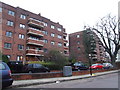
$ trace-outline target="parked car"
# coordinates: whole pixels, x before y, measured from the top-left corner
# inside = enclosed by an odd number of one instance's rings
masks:
[[[10,61],[7,63],[10,68],[12,73],[20,73],[24,71],[22,71],[23,69],[23,62],[21,61]]]
[[[72,65],[72,70],[87,70],[88,68],[86,65],[81,62],[77,62]]]
[[[91,64],[93,65],[89,68],[94,69],[103,69],[103,65],[99,63],[95,64]]]
[[[50,72],[50,69],[46,67],[41,64],[38,64],[34,63],[32,64],[27,64],[24,66],[24,70],[26,70],[23,72],[32,73],[45,72]]]
[[[7,64],[3,62],[0,62],[0,75],[2,75],[2,88],[7,87],[11,85],[12,85],[13,81],[13,79],[11,77],[11,71]],[[0,81],[1,81],[1,80],[0,79]]]
[[[103,63],[103,68],[105,69],[109,69],[113,68],[113,65],[110,63]]]

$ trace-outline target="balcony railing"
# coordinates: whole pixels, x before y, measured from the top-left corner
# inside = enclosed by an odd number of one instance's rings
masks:
[[[63,38],[64,42],[64,43],[68,43],[68,40],[64,39]]]
[[[39,46],[43,46],[44,43],[43,40],[36,40],[29,38],[27,40],[27,44],[29,44]]]
[[[39,36],[44,36],[44,33],[43,35],[42,31],[32,28],[28,28],[28,34],[31,34]]]
[[[31,18],[29,18],[29,20],[28,24],[33,25],[39,27],[44,27],[43,21],[42,23],[41,21]]]
[[[67,36],[67,33],[65,32],[62,33],[64,34],[62,35]]]
[[[67,50],[69,49],[68,46],[64,46],[64,49]]]
[[[43,53],[44,53],[43,50],[39,50],[31,49],[27,49],[26,51],[26,55],[39,56],[44,56]]]

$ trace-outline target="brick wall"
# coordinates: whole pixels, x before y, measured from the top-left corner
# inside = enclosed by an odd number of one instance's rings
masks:
[[[28,74],[30,73],[22,74],[13,74],[12,77],[14,80],[25,80],[28,79],[26,80],[31,79],[36,79],[49,78],[62,77],[63,77],[63,72],[52,72],[50,73],[36,73]],[[72,72],[72,76],[83,75],[91,73],[88,71],[90,70],[86,71],[74,71]],[[100,72],[111,71],[109,70],[94,70],[92,71],[93,73]]]

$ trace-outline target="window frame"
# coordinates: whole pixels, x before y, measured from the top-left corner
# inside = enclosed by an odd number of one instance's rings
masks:
[[[4,48],[9,49],[11,49],[12,45],[11,43],[6,43],[5,41],[4,46]],[[6,48],[6,46],[7,46],[7,47]]]
[[[55,42],[53,41],[51,41],[51,45],[55,45]]]
[[[21,14],[20,17],[20,18],[25,20],[26,19],[26,15],[25,14]]]
[[[25,24],[20,23],[19,26],[21,29],[25,29],[26,28]]]
[[[55,29],[55,26],[53,25],[49,26],[53,29]]]
[[[14,26],[14,22],[9,20],[7,22],[8,27],[9,26]]]
[[[24,50],[24,45],[18,44],[18,50]]]
[[[18,35],[19,39],[25,39],[25,35],[24,34],[20,34]]]
[[[14,34],[10,31],[6,31],[6,36],[8,37],[12,37],[12,34]]]
[[[8,15],[15,16],[15,12],[11,10],[8,10]]]
[[[53,33],[51,33],[51,37],[55,37],[55,34]]]

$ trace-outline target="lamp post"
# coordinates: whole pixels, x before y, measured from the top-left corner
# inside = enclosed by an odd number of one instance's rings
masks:
[[[92,76],[92,72],[91,65],[91,54],[89,54],[89,60],[90,72],[91,77]]]

